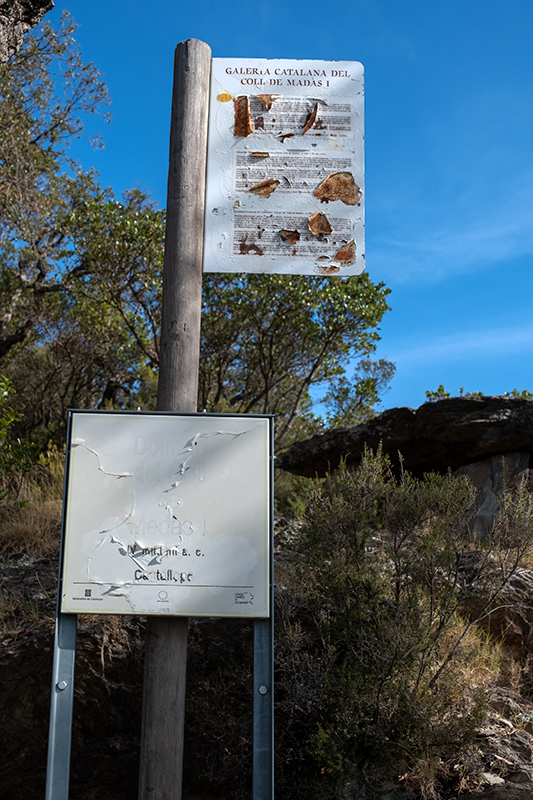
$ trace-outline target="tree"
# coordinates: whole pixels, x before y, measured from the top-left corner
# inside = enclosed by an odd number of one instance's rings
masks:
[[[84,120],[107,103],[107,93],[93,64],[85,66],[71,35],[76,26],[65,16],[57,32],[48,27],[28,38],[22,50],[0,74],[0,174],[0,362],[18,390],[16,400],[22,418],[17,425],[17,434],[62,439],[66,407],[154,407],[159,354],[161,283],[165,215],[140,190],[131,190],[118,202],[110,189],[102,190],[93,171],[83,172],[68,156],[69,141],[83,133]],[[394,370],[390,362],[370,359],[379,338],[378,325],[387,308],[388,291],[383,284],[374,285],[367,276],[340,278],[208,274],[204,276],[199,406],[207,411],[276,414],[277,444],[326,424],[355,424],[370,414]]]
[[[394,372],[393,364],[384,360],[373,361],[370,357],[379,339],[377,327],[387,309],[388,289],[382,284],[374,285],[367,275],[348,279],[278,275],[204,274],[198,407],[212,412],[271,413],[277,416],[277,442],[315,428],[326,421],[313,411],[317,401],[326,403],[328,424],[354,424],[367,417]],[[77,296],[114,314],[134,344],[146,376],[158,369],[164,226],[164,213],[154,208],[145,194],[132,190],[120,204],[114,200],[91,199],[73,215],[72,233],[78,264]],[[130,402],[154,408],[155,397],[146,396],[143,385],[136,385],[143,397],[141,404],[135,391]],[[140,362],[130,375],[140,378]],[[354,368],[354,378],[349,379],[346,370]]]
[[[114,203],[112,191],[101,189],[94,171],[84,172],[68,153],[72,140],[85,135],[85,123],[90,114],[99,114],[109,101],[107,91],[95,66],[84,63],[72,35],[77,27],[66,13],[56,31],[47,24],[26,38],[23,48],[0,71],[0,361],[18,390],[14,401],[20,414],[13,432],[46,442],[50,437],[63,440],[66,408],[111,403],[122,388],[128,394],[140,357],[117,312],[103,301],[98,303],[84,291],[89,278],[85,261],[81,260],[76,240],[76,227],[94,205],[108,206]]]
[[[12,432],[22,439],[30,438],[44,448],[50,439],[59,446],[64,443],[67,408],[118,407],[127,404],[128,396],[137,377],[140,360],[138,351],[118,317],[108,307],[87,302],[83,297],[74,299],[69,294],[55,294],[47,304],[47,315],[34,330],[33,335],[24,344],[12,349],[2,362],[2,368],[10,377],[17,390],[13,403],[19,415]]]
[[[157,370],[159,363],[159,338],[165,222],[165,213],[155,208],[147,195],[139,190],[126,192],[122,202],[117,202],[109,191],[107,200],[91,198],[72,215],[71,233],[78,264],[78,278],[74,292],[77,297],[111,313],[118,319],[138,352],[138,357],[150,368]]]
[[[27,36],[23,48],[4,65],[0,65],[0,359],[13,347],[26,340],[46,313],[47,298],[52,294],[68,291],[76,277],[77,266],[69,241],[71,214],[90,197],[99,197],[101,192],[93,172],[83,172],[68,154],[71,139],[82,136],[87,115],[97,113],[108,101],[107,91],[95,66],[83,64],[80,53],[72,37],[75,26],[68,15],[64,15],[57,31],[46,24],[35,33]]]
[[[366,275],[353,279],[205,274],[203,284],[203,308],[198,406],[206,411],[245,413],[274,413],[277,418],[277,443],[298,432],[308,432],[324,422],[312,409],[322,395],[329,412],[327,420],[330,424],[353,424],[367,417],[393,373],[393,366],[385,360],[373,361],[369,358],[379,338],[377,327],[387,308],[388,291],[382,284],[374,285]],[[121,204],[113,199],[91,198],[72,214],[72,241],[78,264],[76,285],[70,291],[82,302],[111,315],[137,354],[127,375],[112,378],[116,386],[128,384],[129,403],[149,409],[155,406],[155,393],[146,392],[147,383],[153,391],[159,360],[159,341],[164,225],[164,213],[154,208],[148,197],[138,190],[127,193]],[[357,359],[362,359],[352,381],[347,378],[347,370]]]
[[[382,284],[374,285],[367,275],[347,279],[280,275],[209,275],[204,277],[204,286],[199,403],[201,408],[218,411],[229,410],[241,413],[274,413],[277,418],[277,444],[297,433],[306,433],[326,421],[315,410],[316,403],[325,402],[333,411],[328,422],[357,423],[368,415],[379,391],[391,376],[393,368],[389,361],[371,362],[369,356],[375,349],[379,337],[377,326],[388,307],[386,301],[389,290]],[[359,374],[350,382],[346,375],[347,369],[363,356]]]

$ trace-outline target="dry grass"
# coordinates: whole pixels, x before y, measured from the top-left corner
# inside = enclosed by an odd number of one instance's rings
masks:
[[[14,556],[23,554],[34,557],[42,557],[53,553],[59,546],[61,526],[63,484],[63,456],[56,451],[52,451],[41,457],[40,463],[22,480],[16,497],[7,497],[0,505],[0,556]]]
[[[501,659],[500,648],[479,628],[473,627],[466,633],[435,694],[435,730],[438,736],[449,736],[448,746],[462,726],[461,720],[467,725],[472,714],[476,720],[476,726],[482,722],[489,710],[488,699],[493,688],[499,684]],[[472,760],[472,753],[476,750],[472,746],[458,750],[451,760],[444,759],[430,747],[412,761],[408,770],[399,777],[399,781],[408,794],[427,800],[440,800],[443,783],[451,782],[454,786],[459,785],[464,790],[475,788],[478,782],[479,766],[476,759]],[[442,658],[461,638],[467,624],[465,620],[457,617],[451,623],[441,640],[437,656]],[[446,709],[441,704],[444,697]],[[439,719],[438,705],[442,714]]]
[[[499,675],[501,663],[501,650],[480,627],[474,626],[467,632],[457,650],[451,669],[450,691],[454,690],[459,704],[463,702],[465,694],[470,690],[479,690],[488,689],[496,683]],[[461,637],[467,625],[467,621],[458,616],[451,623],[441,642],[441,651],[446,654]]]
[[[36,598],[29,596],[22,599],[14,595],[0,587],[0,632],[4,645],[8,644],[7,639],[17,640],[18,636],[26,636],[30,631],[45,630],[53,632],[56,617],[47,604]]]

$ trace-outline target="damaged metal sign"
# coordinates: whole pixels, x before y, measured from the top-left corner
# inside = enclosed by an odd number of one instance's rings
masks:
[[[364,191],[363,66],[357,62],[311,61],[248,59],[213,59],[212,63],[205,226],[204,271],[340,275],[359,275],[364,269]]]
[[[271,542],[270,483],[271,417],[194,414],[186,415],[71,411],[67,471],[68,480],[63,527],[63,548],[61,610],[66,613],[141,614],[159,615],[265,617],[269,615],[269,578]]]

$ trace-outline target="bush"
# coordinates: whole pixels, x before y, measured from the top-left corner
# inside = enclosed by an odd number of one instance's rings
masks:
[[[311,791],[315,797],[373,797],[386,785],[401,785],[421,798],[435,798],[458,773],[452,767],[466,754],[485,711],[487,683],[496,672],[494,652],[475,626],[476,620],[485,615],[531,545],[533,510],[523,494],[503,504],[504,514],[485,543],[475,540],[470,532],[475,506],[475,493],[467,478],[431,474],[418,481],[405,472],[395,478],[383,453],[368,453],[354,472],[343,468],[312,490],[303,522],[298,565],[294,571],[294,587],[278,592],[277,682],[279,771],[278,787],[287,799]],[[473,597],[482,598],[475,619],[466,618],[465,603]]]
[[[56,447],[51,445],[42,453],[35,444],[14,439],[11,435],[12,425],[19,417],[9,404],[9,399],[13,392],[11,382],[0,374],[0,556],[25,555],[42,555],[57,550],[59,544],[63,482],[64,456]]]
[[[0,374],[0,503],[10,500],[16,500],[20,492],[24,476],[31,471],[39,450],[30,443],[23,443],[19,441],[11,442],[9,438],[10,427],[18,419],[18,415],[9,404],[9,397],[14,391],[9,379]]]

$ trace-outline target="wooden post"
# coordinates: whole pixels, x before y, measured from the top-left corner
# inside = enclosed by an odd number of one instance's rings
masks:
[[[157,410],[182,413],[195,412],[197,408],[206,163],[207,153],[207,131],[211,54],[210,46],[198,40],[188,40],[177,45],[175,55],[170,144],[160,357]],[[184,715],[188,623],[186,618],[151,616],[147,623],[139,788],[139,800],[181,800],[182,791]]]

